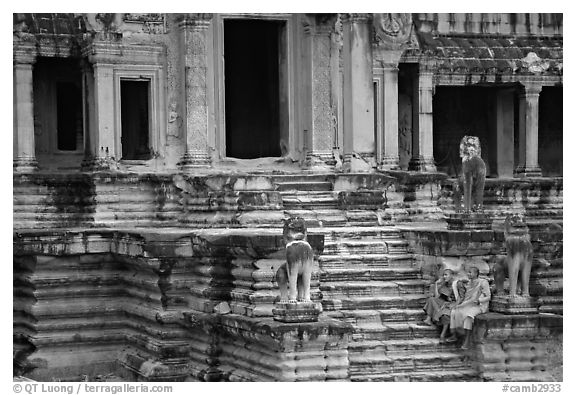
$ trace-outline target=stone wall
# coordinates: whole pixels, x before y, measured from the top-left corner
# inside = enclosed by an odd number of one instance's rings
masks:
[[[125,232],[101,230],[85,231],[35,231],[14,234],[14,360],[16,372],[37,380],[80,380],[84,375],[91,379],[114,372],[129,380],[161,381],[184,380],[334,380],[347,378],[347,346],[349,326],[327,318],[302,326],[273,322],[271,308],[279,293],[272,279],[273,267],[278,258],[269,258],[282,249],[281,229],[266,231],[155,231]],[[310,235],[310,241],[317,254],[322,249],[322,235]],[[319,300],[318,281],[313,286],[313,299]],[[240,269],[244,274],[232,277],[231,273]],[[238,358],[238,351],[251,349]],[[266,370],[269,363],[275,368]],[[301,366],[300,360],[309,361]]]
[[[544,314],[528,315],[506,315],[494,313],[481,314],[476,318],[473,333],[473,338],[476,345],[473,357],[481,378],[486,381],[562,381],[562,373],[563,337],[562,330],[563,320],[561,316]]]

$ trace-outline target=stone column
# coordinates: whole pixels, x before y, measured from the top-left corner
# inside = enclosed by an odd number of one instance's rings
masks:
[[[395,65],[389,65],[383,64],[383,127],[384,131],[383,146],[383,156],[379,167],[384,170],[399,169],[398,136],[398,67]]]
[[[370,14],[344,14],[342,19],[343,23],[343,30],[344,46],[343,50],[344,66],[344,161],[343,166],[344,170],[350,172],[371,171],[375,165],[374,97],[373,92],[372,61],[372,55],[370,27]]]
[[[433,93],[433,71],[421,65],[414,85],[414,89],[412,147],[413,147],[412,158],[409,164],[409,170],[422,171],[436,171],[433,156],[433,115],[432,111]]]
[[[515,177],[529,177],[533,176],[537,177],[542,175],[538,162],[538,123],[539,95],[542,89],[541,85],[531,84],[525,86],[524,92],[521,93],[519,99],[519,164],[515,171]]]
[[[498,91],[496,101],[496,134],[497,156],[497,171],[498,177],[512,177],[514,169],[514,91],[507,89],[502,89]]]
[[[306,94],[310,96],[311,105],[309,110],[311,113],[308,119],[306,149],[306,167],[332,166],[336,163],[333,154],[334,140],[331,100],[331,67],[330,63],[331,37],[335,20],[335,15],[327,14],[317,14],[306,18],[305,31],[310,44],[307,53],[308,57],[306,67],[310,68],[308,75],[310,82],[306,84],[307,90]]]
[[[187,14],[179,23],[181,33],[182,53],[184,57],[185,105],[185,133],[186,151],[179,164],[184,170],[202,167],[209,167],[211,163],[211,157],[209,152],[208,135],[209,110],[208,87],[209,82],[207,65],[208,59],[208,32],[212,19],[212,14]]]
[[[87,154],[83,163],[83,168],[87,170],[108,170],[117,168],[117,161],[121,159],[121,152],[116,152],[114,105],[114,87],[113,64],[95,62],[92,67],[91,71],[89,67],[84,67],[85,91],[87,101],[88,113],[87,121],[88,127],[86,150]]]
[[[13,167],[14,171],[23,172],[29,172],[37,170],[38,166],[36,159],[35,152],[34,119],[33,86],[33,65],[36,60],[35,56],[31,54],[21,54],[15,53],[13,65],[13,138]]]

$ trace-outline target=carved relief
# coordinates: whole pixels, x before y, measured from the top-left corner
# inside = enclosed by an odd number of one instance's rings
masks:
[[[373,24],[375,36],[375,42],[378,44],[397,46],[408,43],[409,41],[412,30],[412,18],[410,13],[386,13],[384,14],[374,14]]]
[[[100,32],[116,32],[122,24],[122,14],[110,13],[92,13],[90,14],[86,14],[87,29],[90,30]]]
[[[188,100],[187,101],[188,123],[188,130],[193,135],[192,139],[188,139],[192,149],[204,150],[207,146],[206,136],[207,122],[207,104],[206,71],[207,73],[206,60],[205,35],[203,30],[194,30],[190,32],[191,37],[188,44],[189,50],[186,61],[189,65],[186,69],[186,80]]]
[[[145,14],[145,13],[128,13],[123,15],[123,21],[128,24],[136,25],[140,25],[140,31],[144,33],[153,34],[163,34],[167,32],[164,14],[154,13]]]
[[[341,16],[342,15],[338,14],[335,20],[334,24],[334,28],[331,37],[332,41],[335,45],[338,48],[342,48],[344,43],[343,38],[343,28]]]
[[[545,72],[550,68],[550,63],[540,58],[537,54],[533,52],[529,52],[526,57],[521,60],[522,71],[527,72],[534,74],[540,74]]]

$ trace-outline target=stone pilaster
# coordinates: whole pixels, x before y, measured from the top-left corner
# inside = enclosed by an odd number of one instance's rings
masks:
[[[516,177],[520,177],[541,176],[542,174],[538,162],[538,119],[539,97],[542,87],[535,84],[533,85],[526,85],[524,90],[519,97],[519,164],[514,173]]]
[[[346,172],[371,172],[375,166],[375,150],[374,103],[372,68],[372,59],[370,14],[344,14],[342,18],[344,45],[343,49],[344,69],[344,159],[343,167]]]
[[[496,99],[496,111],[497,167],[497,171],[498,177],[512,177],[514,169],[514,92],[511,90],[499,90]]]
[[[413,130],[412,139],[413,155],[409,165],[409,170],[422,171],[436,171],[433,155],[433,111],[432,107],[434,86],[433,83],[433,71],[425,67],[421,66],[414,85],[413,122]]]
[[[83,73],[85,92],[89,108],[94,110],[88,112],[87,122],[88,126],[87,151],[82,166],[84,170],[95,170],[93,171],[116,169],[117,160],[121,159],[121,153],[117,153],[115,141],[114,94],[114,73],[112,64],[95,62],[91,69],[88,67],[84,67]]]
[[[385,170],[399,169],[398,136],[398,67],[394,65],[387,65],[385,64],[383,68],[383,149],[383,154],[379,168]]]
[[[184,170],[199,167],[209,167],[211,163],[208,141],[209,102],[208,97],[208,47],[209,43],[208,32],[212,19],[212,14],[187,14],[179,23],[184,61],[185,99],[185,125],[186,151],[179,164]]]
[[[333,152],[334,144],[333,115],[331,100],[331,36],[336,15],[328,14],[320,14],[307,17],[305,28],[306,40],[309,40],[306,63],[306,67],[310,68],[309,76],[310,82],[306,84],[307,90],[306,94],[310,96],[311,104],[310,109],[311,113],[308,119],[307,129],[311,132],[307,133],[306,150],[306,166],[311,168],[328,165],[332,167],[335,163]]]
[[[33,86],[33,65],[36,60],[35,55],[14,50],[13,73],[13,98],[14,102],[13,121],[13,167],[14,171],[23,172],[29,172],[37,170],[38,166],[36,159],[35,152],[34,119]]]

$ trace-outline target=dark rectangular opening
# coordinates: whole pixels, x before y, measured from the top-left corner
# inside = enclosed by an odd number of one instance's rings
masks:
[[[149,110],[149,101],[150,81],[146,80],[121,80],[121,129],[122,159],[131,160],[150,159],[149,136],[150,129]]]
[[[57,149],[63,151],[76,151],[81,143],[83,134],[82,119],[82,111],[81,107],[82,99],[82,93],[80,88],[73,82],[57,82],[56,87],[57,123]]]
[[[280,142],[281,134],[281,113],[280,104],[281,62],[280,51],[281,33],[285,23],[281,21],[241,20],[225,20],[224,25],[225,96],[226,148],[226,156],[244,159],[281,156]]]

